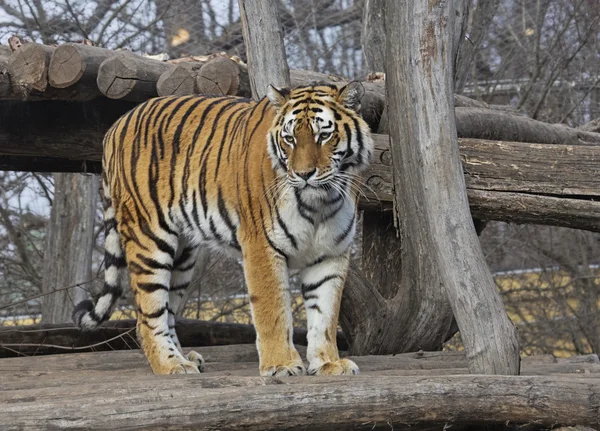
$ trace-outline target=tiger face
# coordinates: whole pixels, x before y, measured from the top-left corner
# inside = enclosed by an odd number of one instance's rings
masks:
[[[355,175],[367,167],[372,151],[373,145],[368,126],[358,113],[365,88],[358,82],[353,82],[340,89],[332,85],[316,85],[292,90],[269,87],[268,98],[277,111],[269,138],[269,152],[275,168],[286,175],[289,184],[297,190],[318,191],[346,183]]]

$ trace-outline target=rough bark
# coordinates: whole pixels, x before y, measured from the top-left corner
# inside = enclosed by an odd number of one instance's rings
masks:
[[[95,331],[84,333],[69,324],[44,324],[13,328],[9,327],[0,328],[0,357],[12,357],[18,355],[44,355],[79,352],[132,349],[139,348],[133,330],[136,324],[135,320],[119,320],[107,322]],[[210,322],[186,319],[178,319],[176,328],[180,342],[184,347],[195,346],[209,346],[239,344],[249,344],[253,353],[252,358],[257,358],[255,343],[256,335],[253,325]],[[300,345],[306,345],[306,330],[302,328],[295,328],[294,335],[294,343]],[[336,339],[341,350],[346,350],[348,345],[341,331]]]
[[[600,148],[596,146],[562,146],[460,139],[459,143],[464,172],[473,216],[489,220],[510,220],[515,222],[549,224],[599,231],[600,187],[597,173],[600,154]],[[26,170],[48,172],[99,172],[103,135],[117,118],[135,105],[128,102],[100,99],[83,103],[51,101],[30,102],[0,101],[0,112],[3,122],[0,132],[0,168],[7,170]],[[388,136],[375,135],[376,149],[371,166],[363,177],[367,187],[362,187],[365,194],[360,201],[361,208],[379,211],[391,208],[392,196],[391,156]]]
[[[54,175],[54,199],[48,224],[44,257],[44,271],[42,285],[42,291],[45,295],[42,300],[42,323],[59,323],[70,322],[74,305],[86,298],[86,292],[81,287],[65,290],[58,290],[64,287],[87,282],[92,279],[92,252],[94,245],[94,222],[96,210],[96,199],[98,187],[98,177],[93,175],[58,173]]]
[[[129,101],[142,102],[150,98],[157,96],[156,84],[162,73],[172,67],[170,64],[156,60],[143,58],[126,52],[122,52],[103,61],[98,69],[97,84],[100,91],[109,98],[114,99],[120,99]]]
[[[499,4],[499,0],[478,1],[476,7],[470,11],[469,21],[469,37],[467,43],[461,43],[459,47],[455,73],[455,91],[461,94],[471,73],[475,59],[475,55],[484,37],[488,34],[489,26],[495,14]]]
[[[0,393],[0,409],[7,414],[0,415],[0,424],[5,430],[82,429],[115,429],[127,424],[128,429],[157,429],[174,428],[183,430],[204,429],[297,429],[300,423],[303,428],[316,430],[370,428],[407,430],[426,425],[442,427],[447,426],[533,423],[550,427],[558,425],[576,425],[597,426],[600,392],[599,378],[541,376],[520,377],[510,376],[462,376],[412,377],[408,376],[322,377],[309,376],[283,379],[254,377],[190,376],[157,377],[148,374],[123,376],[123,372],[106,372],[86,380],[74,380],[75,373],[71,372],[65,376],[71,385],[51,385],[27,389],[28,382],[39,377],[21,378],[21,386],[11,387]]]
[[[249,73],[253,99],[258,100],[265,96],[269,85],[279,88],[290,86],[290,75],[283,40],[283,33],[278,14],[278,2],[274,0],[238,0],[245,44],[247,51]]]
[[[460,330],[472,373],[495,374],[519,374],[519,349],[515,329],[508,317],[484,258],[470,214],[463,175],[461,171],[455,124],[452,120],[453,104],[451,51],[454,23],[454,2],[417,1],[404,5],[388,0],[386,6],[387,52],[387,91],[390,116],[398,120],[390,123],[391,150],[396,196],[396,204],[403,244],[402,265],[418,275],[406,278],[426,295],[429,286],[447,295]],[[424,295],[418,300],[427,304],[429,316],[447,312],[446,302]],[[437,329],[427,322],[425,334]]]
[[[8,61],[11,55],[11,49],[5,46],[0,46],[0,98],[4,98],[12,96],[12,88],[10,79],[10,75],[8,69]]]
[[[385,0],[366,0],[364,4],[361,39],[361,44],[367,72],[385,72],[385,26],[383,14],[383,9]]]
[[[50,60],[48,71],[48,79],[51,86],[57,88],[65,88],[80,83],[83,92],[83,87],[96,95],[100,95],[96,82],[99,67],[102,62],[116,53],[105,49],[81,44],[63,44],[55,49]]]

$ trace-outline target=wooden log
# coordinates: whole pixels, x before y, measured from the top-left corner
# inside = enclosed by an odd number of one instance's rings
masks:
[[[485,425],[510,423],[517,424],[534,423],[547,426],[568,425],[598,426],[600,380],[578,377],[455,376],[425,377],[391,376],[317,377],[311,376],[282,379],[253,377],[230,378],[202,376],[131,376],[107,373],[105,379],[97,378],[90,384],[82,379],[69,385],[7,390],[0,392],[0,427],[7,430],[82,429],[115,429],[127,424],[128,429],[260,429],[293,429],[299,424],[308,429],[344,429],[367,425],[371,429],[380,424],[397,429],[412,429],[416,426]],[[71,371],[73,378],[78,373]]]
[[[165,96],[174,95],[181,96],[197,93],[193,69],[190,63],[183,63],[174,65],[161,74],[157,82],[157,92],[159,96]]]
[[[97,75],[101,63],[114,54],[112,51],[97,47],[80,44],[62,44],[53,51],[48,70],[48,79],[51,86],[57,88],[66,88],[81,82],[80,90],[90,92],[96,95],[101,94],[96,84]]]
[[[539,223],[600,231],[600,185],[596,167],[600,151],[596,146],[560,146],[517,143],[505,143],[468,139],[458,139],[472,215],[485,220],[502,220],[520,223]],[[87,171],[98,172],[104,134],[118,117],[134,107],[134,103],[116,100],[98,99],[87,102],[38,101],[32,102],[0,101],[0,116],[2,123],[0,130],[0,157],[0,167],[5,170],[16,169],[61,172]],[[362,176],[366,185],[362,187],[365,195],[360,200],[361,208],[378,211],[390,209],[392,201],[389,138],[385,136],[375,135],[376,148],[370,169]],[[509,176],[505,179],[497,177],[499,172]]]
[[[103,61],[98,70],[97,83],[98,87],[103,94],[109,98],[114,99],[120,99],[129,101],[142,102],[158,95],[156,87],[156,84],[162,73],[172,67],[170,64],[151,59],[138,56],[124,51]]]
[[[11,55],[8,66],[13,88],[13,92],[26,96],[33,90],[40,92],[44,92],[48,85],[48,68],[52,54],[55,48],[45,45],[33,43],[28,43],[23,45]]]
[[[13,94],[12,89],[8,67],[8,62],[11,55],[11,51],[9,47],[5,46],[0,46],[0,98],[8,98]]]
[[[219,56],[203,65],[200,69],[195,79],[197,92],[201,94],[218,95],[238,95],[240,86],[240,66],[230,59],[223,56]]]
[[[278,11],[278,2],[271,0],[253,1],[239,0],[240,18],[250,73],[250,80],[253,100],[259,100],[266,96],[268,87],[272,85],[278,88],[290,86],[290,75],[286,57],[282,28]]]
[[[134,330],[136,324],[134,320],[108,321],[96,331],[83,332],[69,324],[45,325],[33,325],[26,327],[10,327],[0,328],[0,357],[10,357],[18,355],[31,355],[68,353],[86,351],[117,350],[138,348]],[[177,331],[180,342],[184,346],[206,346],[236,344],[248,344],[255,345],[256,335],[253,325],[208,322],[196,320],[183,319],[177,321]],[[306,329],[296,328],[294,332],[294,343],[301,345],[306,345]],[[338,333],[338,346],[343,350],[349,348],[342,334]]]
[[[600,145],[600,134],[571,128],[561,124],[548,124],[522,116],[514,115],[504,111],[470,108],[457,108],[455,111],[456,125],[458,137],[521,142],[567,145]]]
[[[100,161],[77,160],[72,160],[64,158],[25,156],[0,156],[0,171],[17,171],[40,172],[76,172],[101,174],[102,168]]]

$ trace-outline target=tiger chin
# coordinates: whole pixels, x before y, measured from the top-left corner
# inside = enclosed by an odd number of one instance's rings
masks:
[[[260,375],[269,376],[358,374],[356,363],[339,357],[336,339],[340,303],[349,263],[349,250],[355,232],[357,211],[355,189],[359,173],[367,167],[374,147],[368,126],[358,113],[364,88],[355,81],[342,88],[320,83],[293,89],[269,88],[267,97],[258,102],[242,98],[193,96],[156,98],[143,103],[119,119],[106,134],[104,142],[102,190],[106,234],[105,281],[99,300],[79,302],[72,316],[82,330],[92,330],[110,317],[127,276],[136,298],[138,338],[145,354],[155,374],[200,373],[205,362],[196,351],[184,355],[175,330],[175,314],[190,283],[198,250],[207,247],[242,257],[253,320],[256,330]],[[298,271],[307,315],[307,368],[293,345],[292,309],[289,288],[289,271]]]

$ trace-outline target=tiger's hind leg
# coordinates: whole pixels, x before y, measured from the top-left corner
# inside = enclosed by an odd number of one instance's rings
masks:
[[[183,350],[177,336],[175,328],[175,314],[182,304],[187,290],[191,283],[198,254],[199,248],[197,245],[190,245],[181,240],[177,254],[174,263],[170,281],[168,319],[169,331],[170,337],[183,355]],[[201,373],[204,368],[204,360],[201,354],[191,350],[185,357],[196,364]]]
[[[173,236],[160,231],[161,238],[142,220],[134,226],[140,227],[133,232],[131,227],[123,226],[125,236],[129,239],[126,243],[126,259],[130,274],[130,283],[134,291],[137,308],[137,329],[142,347],[154,373],[159,374],[177,374],[198,373],[199,369],[196,361],[191,361],[182,354],[178,346],[178,341],[172,338],[169,322],[169,288],[171,284],[172,272],[178,240]]]

